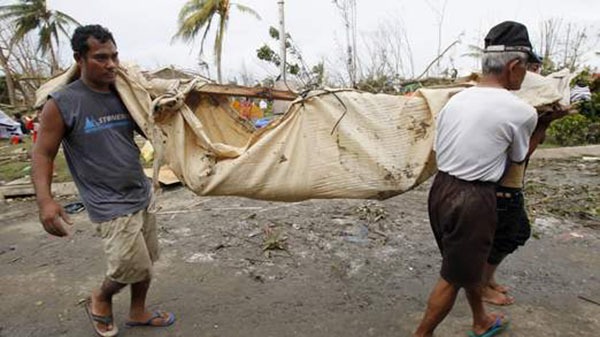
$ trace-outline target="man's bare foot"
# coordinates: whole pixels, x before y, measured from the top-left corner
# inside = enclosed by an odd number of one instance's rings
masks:
[[[505,294],[509,292],[507,291],[511,290],[506,286],[499,284],[494,280],[491,280],[488,285],[490,287],[496,291]]]
[[[482,300],[487,303],[495,305],[504,306],[513,304],[516,300],[514,298],[504,293],[494,290],[492,287],[488,286],[483,288],[482,295]]]
[[[420,335],[415,333],[412,337],[433,337],[433,334],[428,334]]]
[[[93,319],[92,323],[97,331],[101,333],[107,333],[115,331],[116,327],[114,326],[114,322],[112,322],[112,303],[110,302],[103,301],[100,296],[100,290],[95,289],[92,293],[89,306],[90,314],[97,317],[105,317],[111,322],[107,324],[98,319]]]

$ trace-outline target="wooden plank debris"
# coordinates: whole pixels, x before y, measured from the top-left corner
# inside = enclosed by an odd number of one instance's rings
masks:
[[[35,196],[35,192],[33,184],[17,184],[13,185],[6,185],[0,186],[0,197],[4,199]],[[53,183],[51,189],[54,196],[61,196],[74,195],[79,194],[73,182],[67,182],[65,183]]]
[[[159,173],[159,177],[158,179],[161,184],[166,185],[171,185],[176,184],[181,182],[169,167],[165,165],[160,168]],[[151,168],[147,168],[143,170],[147,177],[152,178],[153,176],[153,169]]]

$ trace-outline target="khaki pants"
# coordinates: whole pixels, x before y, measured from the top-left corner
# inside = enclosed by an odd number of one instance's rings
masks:
[[[111,280],[123,284],[130,284],[140,282],[152,278],[152,264],[159,258],[159,253],[155,214],[147,212],[145,209],[132,214],[121,217],[106,222],[98,223],[97,229],[102,238],[104,249],[107,259],[108,268],[106,276]]]

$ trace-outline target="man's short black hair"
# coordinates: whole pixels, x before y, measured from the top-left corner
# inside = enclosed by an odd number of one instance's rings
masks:
[[[99,42],[104,43],[110,40],[116,45],[116,43],[110,31],[104,27],[100,25],[88,25],[84,26],[81,26],[76,29],[71,39],[71,44],[73,52],[78,54],[81,56],[85,56],[89,49],[87,41],[89,37],[93,37],[99,41]]]

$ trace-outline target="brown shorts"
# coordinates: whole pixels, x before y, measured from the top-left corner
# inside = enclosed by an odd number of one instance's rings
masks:
[[[443,258],[441,273],[441,277],[448,282],[459,287],[475,285],[482,282],[484,267],[490,253],[497,221],[496,210],[495,184],[487,182],[471,182],[462,180],[440,171],[435,178],[429,194],[428,207],[431,226],[437,243]]]
[[[152,275],[152,268],[153,262],[157,260],[159,256],[156,222],[155,214],[149,212],[144,209],[135,213],[117,218],[106,222],[98,223],[97,229],[102,238],[104,249],[106,254],[108,267],[106,277],[113,281],[124,284],[131,284],[150,279]]]

